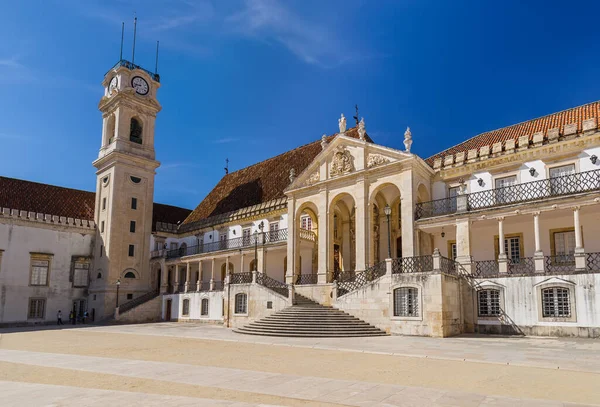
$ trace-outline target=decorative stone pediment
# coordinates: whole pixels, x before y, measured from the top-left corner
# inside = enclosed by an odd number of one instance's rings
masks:
[[[319,171],[315,171],[317,172],[312,173],[307,179],[305,183],[306,186],[308,186],[312,185],[316,183],[320,180],[320,175]]]
[[[390,159],[380,154],[369,154],[367,160],[367,168],[372,168],[377,166],[386,164],[390,162]]]
[[[354,171],[353,157],[351,153],[344,146],[339,146],[334,153],[332,159],[329,173],[331,177],[337,176],[348,173]]]

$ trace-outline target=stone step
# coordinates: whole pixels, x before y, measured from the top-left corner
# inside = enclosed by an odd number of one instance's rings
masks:
[[[386,336],[387,334],[382,331],[376,332],[378,333],[352,332],[337,333],[329,332],[320,333],[318,332],[305,333],[293,332],[290,333],[286,332],[269,332],[255,331],[249,330],[242,328],[232,330],[235,332],[250,335],[266,336],[275,337],[301,337],[312,338],[316,337],[325,338],[333,338],[340,337],[338,338],[349,337],[363,337]]]
[[[272,332],[332,332],[340,333],[349,332],[379,332],[380,330],[374,327],[365,326],[355,327],[357,326],[343,327],[312,327],[290,326],[277,326],[273,327],[267,326],[258,326],[250,324],[243,328],[259,331]]]

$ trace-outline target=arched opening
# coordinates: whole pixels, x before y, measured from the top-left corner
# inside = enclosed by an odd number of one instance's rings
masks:
[[[288,274],[289,264],[293,264],[293,276],[292,281],[297,284],[301,281],[311,281],[312,275],[316,276],[318,268],[318,235],[319,229],[318,210],[316,205],[311,202],[306,202],[300,206],[296,212],[295,219],[296,246],[294,248],[295,257],[289,261],[286,256],[284,271],[286,275]],[[300,258],[310,259],[310,261],[302,263]],[[301,278],[301,275],[309,275],[309,277]]]
[[[125,273],[124,278],[129,279],[135,279],[136,277],[134,273],[130,271]]]
[[[368,263],[374,265],[389,257],[393,258],[402,256],[401,216],[400,191],[396,185],[390,183],[386,183],[376,188],[371,195],[370,200],[370,210],[369,229],[370,233],[369,244],[369,259]],[[386,213],[386,207],[389,207],[389,217]]]
[[[142,130],[143,130],[141,122],[138,118],[131,118],[130,125],[130,141],[138,144],[142,144]]]
[[[221,266],[221,281],[225,281],[225,278],[227,274],[227,263],[223,263]],[[230,262],[229,265],[229,273],[231,274],[235,272],[234,269],[233,263]]]
[[[116,125],[115,127],[116,120],[114,114],[111,114],[108,118],[106,128],[106,140],[107,144],[110,144],[114,142],[115,138],[115,131]]]
[[[257,261],[256,259],[252,259],[250,263],[250,271],[257,271]]]
[[[350,194],[344,193],[335,197],[330,205],[329,214],[330,229],[329,238],[329,250],[328,269],[331,273],[328,280],[330,281],[339,279],[341,272],[351,272],[355,271],[356,265],[356,241],[355,232],[356,228],[355,209],[355,200]]]

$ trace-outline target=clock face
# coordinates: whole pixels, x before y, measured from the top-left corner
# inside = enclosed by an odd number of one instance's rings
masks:
[[[118,79],[115,75],[110,82],[109,87],[109,93],[112,93],[113,90],[117,88],[118,84]]]
[[[149,86],[145,79],[141,77],[137,76],[132,79],[132,87],[137,91],[135,92],[141,95],[145,95],[147,94],[149,90]]]

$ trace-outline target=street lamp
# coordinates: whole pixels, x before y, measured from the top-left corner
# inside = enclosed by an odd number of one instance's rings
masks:
[[[384,212],[387,218],[388,232],[388,258],[391,258],[391,237],[390,222],[391,208],[387,203],[384,209]]]
[[[119,306],[119,288],[121,283],[119,278],[116,282],[117,289],[116,302],[116,308],[120,307]]]
[[[254,263],[254,270],[252,271],[257,271],[257,252],[258,236],[258,232],[256,229],[254,233],[255,237],[255,244]],[[262,236],[264,225],[264,221],[261,221],[258,227],[260,230],[261,236]]]

